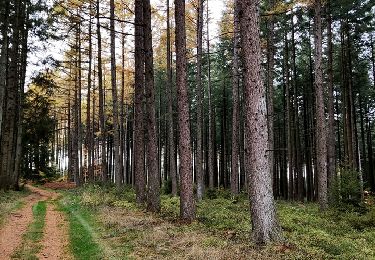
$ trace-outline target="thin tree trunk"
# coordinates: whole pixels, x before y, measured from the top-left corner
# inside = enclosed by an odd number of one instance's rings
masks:
[[[239,192],[239,144],[240,140],[239,135],[240,126],[239,107],[239,86],[240,82],[239,67],[240,37],[239,36],[240,32],[239,9],[239,5],[238,0],[235,0],[234,5],[234,32],[233,55],[233,79],[232,92],[233,100],[232,123],[232,142],[231,175],[231,189],[232,195],[237,195]]]
[[[119,152],[120,142],[119,115],[118,100],[117,86],[116,77],[116,58],[115,35],[115,7],[114,0],[110,0],[110,41],[111,63],[111,78],[112,98],[113,120],[113,133],[114,139],[113,137],[114,155],[114,174],[116,186],[119,190],[122,184],[120,156],[120,150]]]
[[[196,167],[197,189],[197,198],[199,202],[203,198],[204,190],[203,162],[202,134],[203,124],[203,106],[202,101],[203,103],[202,92],[202,52],[203,30],[203,0],[198,0],[198,6],[197,11],[198,9],[197,34],[197,150]]]
[[[92,81],[91,83],[92,59],[92,17],[91,13],[92,7],[92,3],[90,0],[90,6],[89,10],[90,14],[89,22],[88,45],[89,43],[88,64],[89,62],[88,67],[87,90],[87,100],[86,123],[86,128],[87,126],[86,135],[86,144],[88,156],[88,181],[93,183],[94,179],[94,170],[93,166],[94,162],[92,155],[93,143],[92,137],[93,138],[92,132],[95,130],[93,130],[93,126],[91,123],[91,87]]]
[[[98,77],[99,99],[99,112],[100,130],[101,140],[100,144],[101,148],[101,155],[102,179],[103,183],[107,181],[107,172],[106,149],[106,129],[105,125],[104,102],[103,79],[102,56],[102,48],[100,22],[100,2],[101,1],[97,0],[97,11],[96,15],[97,21],[97,39],[98,51],[97,55],[98,61]]]

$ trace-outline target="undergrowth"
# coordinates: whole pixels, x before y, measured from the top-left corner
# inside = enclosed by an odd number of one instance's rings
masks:
[[[350,208],[346,210],[333,208],[322,213],[315,203],[302,204],[279,201],[277,204],[278,214],[287,244],[272,249],[275,259],[304,259],[308,257],[312,259],[375,259],[375,208],[368,205],[366,210],[357,211]],[[232,199],[225,190],[210,194],[211,199],[206,198],[197,205],[197,220],[190,225],[177,225],[173,232],[180,234],[194,230],[215,236],[203,239],[203,245],[233,243],[241,243],[245,245],[249,245],[251,228],[249,210],[249,202],[244,194]],[[110,209],[121,209],[136,215],[144,210],[135,204],[134,190],[128,187],[118,192],[113,186],[102,187],[98,185],[89,185],[77,191],[77,200],[81,206],[90,210],[103,208]],[[133,251],[135,245],[131,242],[141,238],[146,234],[141,230],[137,230],[126,228],[121,229],[116,225],[107,224],[104,229],[110,230],[109,237],[121,239],[123,249],[129,253]],[[179,211],[179,198],[166,195],[161,195],[161,211],[158,216],[171,223],[178,223]]]
[[[21,190],[23,191],[0,191],[0,227],[3,225],[7,215],[12,212],[21,208],[24,204],[21,200],[23,198],[30,194],[30,192],[26,189]]]

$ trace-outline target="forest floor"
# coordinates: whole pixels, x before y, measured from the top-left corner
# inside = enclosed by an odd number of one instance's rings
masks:
[[[110,186],[89,185],[81,188],[74,188],[74,184],[58,183],[47,183],[44,187],[26,186],[27,191],[19,192],[0,193],[0,259],[375,259],[375,215],[374,200],[367,199],[366,208],[337,208],[321,213],[315,203],[306,204],[283,202],[277,203],[279,217],[286,240],[284,244],[272,244],[265,247],[258,247],[251,242],[250,227],[249,206],[245,194],[233,200],[228,192],[224,191],[207,193],[209,197],[197,204],[197,220],[190,224],[179,221],[179,198],[162,194],[161,202],[162,208],[160,214],[151,214],[136,205],[134,192],[130,187],[119,191]]]

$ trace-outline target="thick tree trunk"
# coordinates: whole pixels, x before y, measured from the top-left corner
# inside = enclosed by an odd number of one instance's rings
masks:
[[[144,37],[145,67],[145,82],[146,104],[147,114],[146,118],[147,142],[147,157],[148,173],[147,210],[154,212],[160,212],[160,178],[158,168],[158,152],[156,130],[155,94],[154,83],[153,51],[152,44],[151,15],[151,9],[150,0],[143,0]]]
[[[327,147],[326,140],[327,142],[326,131],[326,121],[324,109],[323,85],[322,54],[322,32],[321,9],[321,0],[315,0],[314,4],[315,18],[314,26],[315,36],[315,62],[314,66],[315,74],[316,114],[316,151],[317,161],[318,195],[318,200],[321,210],[326,209],[328,205],[327,190]]]
[[[143,111],[144,79],[144,57],[143,48],[144,44],[143,31],[143,26],[144,22],[143,17],[143,0],[135,0],[135,88],[134,109],[135,107],[134,116],[134,176],[136,195],[136,200],[138,204],[142,204],[146,202],[146,185],[144,149],[144,126],[143,122],[144,118]]]
[[[4,13],[1,17],[3,21],[1,30],[2,36],[2,44],[0,56],[0,71],[2,71],[2,73],[0,73],[0,137],[2,132],[3,110],[4,99],[7,80],[7,75],[8,69],[7,71],[8,59],[8,22],[9,16],[7,15],[9,11],[9,1],[5,1],[5,3],[2,7],[0,11]]]
[[[94,170],[93,166],[94,162],[92,155],[93,143],[93,136],[92,134],[93,130],[93,126],[91,123],[91,87],[92,81],[91,83],[92,69],[92,24],[91,26],[92,21],[92,17],[91,13],[92,9],[92,3],[90,0],[90,16],[89,21],[90,21],[89,25],[88,42],[89,46],[88,61],[88,67],[87,90],[87,100],[86,123],[86,144],[88,156],[88,181],[93,183],[94,179]]]
[[[175,39],[176,49],[176,78],[178,102],[178,118],[179,140],[180,170],[180,215],[183,220],[192,221],[195,217],[195,205],[193,191],[192,164],[192,159],[189,122],[189,110],[187,84],[187,69],[186,46],[185,10],[185,0],[175,0],[175,11],[176,29],[175,33],[176,41]]]
[[[198,24],[197,33],[197,150],[196,167],[197,189],[197,198],[199,202],[203,198],[204,190],[203,162],[202,136],[203,134],[203,106],[202,101],[203,103],[202,90],[202,52],[203,30],[203,0],[198,0],[198,17],[197,26]]]
[[[267,113],[265,95],[265,91],[260,74],[261,70],[261,57],[259,17],[259,1],[244,0],[240,0],[241,41],[243,49],[244,71],[244,86],[245,120],[245,157],[248,169],[247,173],[249,177],[249,192],[251,207],[251,214],[253,234],[254,241],[259,244],[282,240],[281,229],[278,223],[275,205],[273,199],[272,185],[271,166],[269,162],[268,142],[267,119]]]
[[[231,189],[232,195],[237,195],[239,192],[239,135],[240,126],[239,107],[239,86],[240,82],[239,67],[240,38],[239,36],[240,32],[239,9],[239,5],[238,0],[235,0],[234,5],[234,32],[233,55],[233,76],[232,95],[233,99],[232,122],[232,140],[231,175]]]
[[[4,119],[2,129],[0,153],[0,189],[9,189],[12,185],[11,180],[13,179],[14,169],[14,148],[16,144],[16,125],[17,117],[16,117],[18,89],[19,73],[20,72],[18,67],[19,63],[19,51],[21,19],[20,18],[20,11],[21,5],[20,0],[15,0],[15,12],[13,15],[13,20],[12,24],[13,28],[12,46],[9,53],[9,61],[10,59],[8,77],[5,92],[6,94],[3,115],[4,113]]]

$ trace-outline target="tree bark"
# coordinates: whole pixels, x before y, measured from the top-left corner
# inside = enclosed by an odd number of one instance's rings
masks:
[[[147,210],[154,212],[160,212],[160,178],[158,168],[158,151],[156,127],[155,97],[154,78],[153,55],[151,21],[151,7],[150,0],[143,0],[144,37],[145,67],[145,81],[146,103],[147,114],[146,119],[147,127],[146,125],[147,133],[147,154],[148,176]]]
[[[101,145],[101,155],[102,179],[103,183],[107,181],[107,172],[106,149],[106,129],[105,122],[104,105],[105,107],[104,100],[104,96],[105,94],[103,90],[103,82],[102,55],[101,57],[102,48],[100,22],[100,2],[101,1],[97,0],[97,14],[96,12],[97,18],[97,38],[98,52],[97,56],[98,60],[98,77],[99,99],[99,119],[100,123]]]
[[[315,40],[315,62],[314,66],[315,74],[315,90],[316,104],[315,102],[316,110],[316,145],[317,167],[318,195],[318,200],[321,210],[325,210],[328,206],[327,189],[327,147],[326,143],[327,139],[326,134],[326,121],[324,109],[323,85],[322,56],[322,32],[321,9],[321,0],[315,0],[314,5],[315,18],[314,22]]]
[[[142,204],[146,202],[146,180],[144,162],[144,126],[143,122],[144,118],[143,111],[144,78],[144,57],[143,48],[144,44],[143,31],[143,26],[144,22],[143,17],[143,0],[135,0],[135,96],[134,101],[135,105],[134,118],[134,176],[136,195],[136,200],[138,204]]]
[[[203,106],[202,101],[203,103],[202,92],[202,52],[203,30],[203,0],[198,0],[198,6],[197,10],[198,12],[197,27],[198,25],[197,32],[197,144],[196,167],[197,189],[197,198],[199,202],[203,198],[204,190],[203,162],[202,140],[203,110]]]
[[[234,31],[233,54],[233,76],[232,95],[233,99],[232,122],[232,142],[231,175],[231,189],[232,195],[237,195],[239,192],[239,141],[240,143],[239,134],[240,127],[239,106],[239,86],[240,82],[239,67],[240,38],[239,36],[240,32],[239,9],[239,5],[238,0],[235,0],[234,5]]]
[[[277,218],[275,205],[273,199],[272,184],[271,167],[269,163],[267,117],[265,91],[260,74],[261,70],[261,57],[259,15],[259,0],[255,1],[247,0],[240,0],[240,21],[241,41],[243,49],[244,73],[244,87],[245,117],[245,157],[248,169],[247,173],[249,177],[249,194],[251,206],[251,214],[253,234],[253,238],[255,242],[261,244],[281,240],[281,230]]]
[[[175,32],[176,56],[176,78],[178,102],[178,119],[179,139],[180,171],[180,215],[183,220],[192,221],[195,217],[195,205],[193,193],[192,162],[189,121],[189,110],[187,84],[187,69],[186,46],[185,8],[185,0],[175,0],[175,14],[176,28]]]
[[[114,15],[115,7],[114,0],[110,0],[110,41],[111,63],[111,78],[112,98],[113,120],[114,152],[114,172],[116,187],[119,189],[122,185],[122,181],[120,165],[121,165],[120,160],[120,139],[119,118],[118,95],[117,91],[116,72],[116,63],[115,30],[115,13]]]

